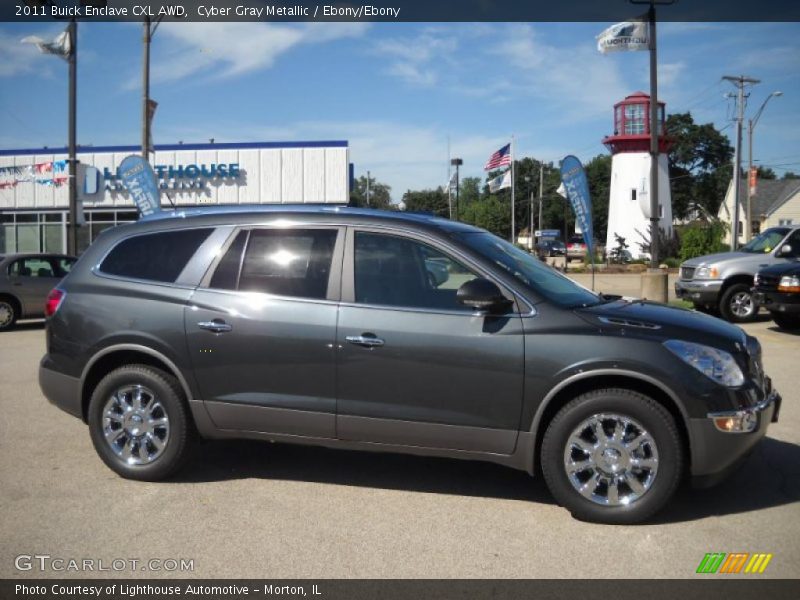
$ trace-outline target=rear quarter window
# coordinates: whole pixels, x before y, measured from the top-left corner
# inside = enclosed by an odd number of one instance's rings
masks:
[[[143,234],[122,240],[109,252],[100,265],[99,269],[102,273],[126,278],[139,279],[167,283],[174,283],[193,255],[211,233],[214,228],[203,228]]]

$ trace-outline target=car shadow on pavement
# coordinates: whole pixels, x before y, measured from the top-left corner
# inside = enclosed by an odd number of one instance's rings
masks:
[[[200,445],[187,465],[172,481],[179,483],[195,483],[253,478],[322,483],[396,490],[530,501],[550,505],[555,503],[540,475],[533,481],[526,473],[490,463],[383,453],[364,452],[248,441],[217,441]],[[800,502],[800,446],[767,437],[763,440],[737,471],[719,485],[709,489],[692,489],[689,484],[682,485],[675,497],[648,525],[691,521],[714,516],[743,513]]]
[[[286,444],[234,440],[202,443],[184,467],[172,480],[177,483],[189,483],[254,478],[322,483],[373,488],[530,501],[547,504],[555,503],[543,483],[532,480],[526,473],[498,465],[476,461],[406,455],[380,452],[355,451]]]
[[[683,486],[669,505],[654,518],[654,523],[685,522],[715,516],[744,513],[800,502],[800,446],[768,437],[758,445],[738,470],[717,486],[707,489],[691,489],[689,485]]]
[[[800,329],[794,329],[792,330],[780,328],[776,326],[768,327],[768,330],[776,333],[781,334],[792,336],[800,336]]]

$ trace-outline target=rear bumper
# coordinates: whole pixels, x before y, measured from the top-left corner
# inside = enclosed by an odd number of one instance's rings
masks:
[[[39,384],[42,392],[48,401],[75,417],[83,418],[80,393],[80,380],[51,369],[46,355],[40,363],[39,372]]]
[[[777,392],[771,391],[763,401],[756,406],[739,413],[747,413],[757,419],[757,425],[753,431],[745,433],[733,433],[720,431],[715,425],[712,418],[697,418],[689,420],[690,435],[692,442],[692,482],[695,487],[708,487],[721,481],[739,466],[759,441],[766,435],[769,424],[777,421],[782,399]]]
[[[676,297],[698,304],[716,304],[718,301],[719,294],[723,281],[711,280],[706,281],[696,280],[677,280],[674,285]]]

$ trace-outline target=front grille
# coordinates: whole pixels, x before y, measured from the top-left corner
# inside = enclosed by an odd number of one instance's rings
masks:
[[[780,278],[779,276],[774,276],[762,274],[759,274],[758,280],[758,284],[757,289],[762,290],[776,290],[778,286]]]
[[[696,269],[695,267],[681,267],[680,272],[680,278],[686,280],[692,280],[693,276]]]

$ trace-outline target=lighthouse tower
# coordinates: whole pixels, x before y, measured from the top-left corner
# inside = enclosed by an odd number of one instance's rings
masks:
[[[649,252],[643,252],[639,245],[650,239],[650,167],[651,163],[650,148],[650,96],[642,92],[636,92],[614,105],[614,134],[604,137],[603,142],[612,154],[612,162],[606,246],[607,254],[617,246],[615,233],[625,239],[629,251],[634,258],[649,258]],[[671,143],[664,133],[664,103],[659,102],[658,110],[659,136],[658,177],[659,226],[670,235],[672,228],[672,213],[667,154]]]

